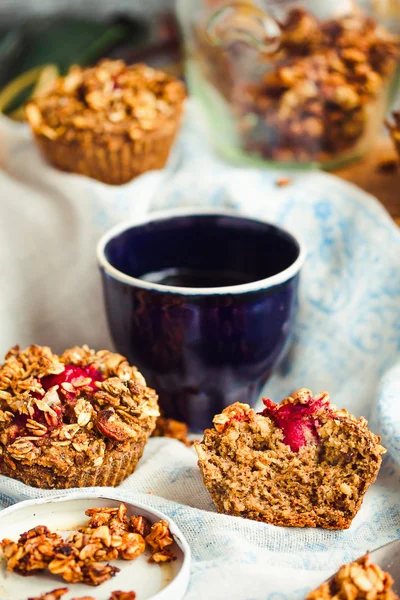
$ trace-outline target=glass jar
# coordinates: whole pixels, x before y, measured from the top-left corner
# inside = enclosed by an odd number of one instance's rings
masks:
[[[392,95],[397,70],[399,13],[391,0],[365,0],[356,7],[353,0],[251,0],[230,2],[226,0],[177,0],[177,9],[184,36],[189,90],[200,102],[205,111],[212,139],[217,148],[225,157],[253,166],[277,163],[295,167],[314,167],[333,168],[364,153],[379,133]]]

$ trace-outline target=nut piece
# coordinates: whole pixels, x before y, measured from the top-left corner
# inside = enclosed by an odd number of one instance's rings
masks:
[[[149,522],[145,517],[141,516],[132,516],[130,519],[130,523],[129,527],[132,532],[138,533],[142,536],[145,537],[149,535],[151,530],[151,526]]]
[[[340,485],[340,491],[347,496],[351,496],[353,492],[350,486],[344,482]]]
[[[103,526],[97,530],[93,530],[93,535],[80,533],[78,532],[70,535],[67,539],[67,543],[77,549],[79,553],[78,555],[80,560],[86,562],[90,561],[95,562],[114,560],[118,558],[118,551],[115,547],[115,540],[113,540],[113,544],[111,544],[111,535],[107,526]],[[106,530],[101,532],[101,529]]]
[[[170,562],[176,560],[177,558],[172,552],[166,549],[166,550],[161,551],[153,553],[148,562],[150,563],[154,562],[155,563]]]
[[[88,585],[97,586],[107,581],[116,575],[120,570],[119,568],[109,565],[110,564],[104,565],[101,563],[90,563],[82,565],[82,582]]]
[[[126,560],[132,560],[136,558],[144,552],[146,548],[146,544],[144,538],[140,534],[136,533],[127,533],[122,536],[121,544],[117,547],[119,558]]]
[[[81,568],[79,561],[79,552],[69,544],[63,542],[54,549],[54,559],[49,563],[48,568],[51,573],[55,575],[59,575],[66,581],[70,583],[77,583],[82,581],[83,579]]]
[[[128,531],[129,527],[127,516],[126,518],[127,509],[125,504],[121,503],[119,507],[115,508],[111,508],[105,507],[88,509],[85,514],[90,517],[87,527],[80,529],[83,533],[89,530],[98,528],[103,525],[107,525],[112,532],[116,534],[122,535]]]
[[[119,591],[115,591],[114,593],[113,591],[109,600],[135,600],[136,598],[136,594],[134,591],[126,592]]]
[[[237,402],[229,406],[224,409],[221,414],[217,415],[213,418],[213,423],[216,430],[221,434],[232,422],[237,421],[250,420],[250,418],[254,416],[254,412],[249,405]]]
[[[150,534],[146,536],[145,540],[153,549],[157,551],[161,551],[165,548],[173,543],[173,538],[171,533],[167,521],[162,520],[157,522],[152,525]]]
[[[132,438],[136,437],[136,431],[130,427],[120,419],[113,409],[106,409],[99,412],[96,417],[96,425],[101,434],[119,442],[122,442]]]

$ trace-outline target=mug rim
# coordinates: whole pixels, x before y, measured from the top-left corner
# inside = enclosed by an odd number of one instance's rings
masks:
[[[98,265],[110,276],[122,283],[152,291],[194,296],[204,296],[228,294],[244,294],[250,292],[265,290],[287,282],[300,272],[306,257],[306,250],[304,244],[289,230],[267,220],[247,213],[222,208],[208,207],[178,207],[180,208],[158,210],[133,220],[125,221],[119,223],[103,233],[97,244],[96,253]],[[214,216],[231,217],[250,220],[269,225],[291,237],[300,249],[297,258],[290,266],[276,274],[266,278],[247,283],[228,286],[206,287],[199,288],[194,287],[174,286],[146,281],[124,273],[112,265],[106,257],[105,250],[108,243],[120,234],[132,228],[156,221],[179,217],[206,216]]]

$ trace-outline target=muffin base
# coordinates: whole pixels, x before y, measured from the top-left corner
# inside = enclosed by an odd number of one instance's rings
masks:
[[[132,442],[129,447],[122,450],[113,449],[105,453],[103,464],[97,468],[86,463],[81,466],[72,465],[63,475],[54,471],[51,466],[47,467],[35,464],[23,464],[7,457],[6,451],[4,459],[0,465],[0,474],[20,481],[26,485],[44,489],[61,489],[91,487],[97,486],[102,487],[114,487],[120,485],[127,477],[133,473],[142,454],[147,440],[147,435],[139,441]]]
[[[110,185],[119,185],[127,183],[136,177],[146,172],[163,168],[167,162],[171,148],[177,135],[180,117],[175,125],[170,127],[170,131],[166,133],[151,132],[147,138],[133,140],[120,138],[108,140],[114,144],[105,144],[93,137],[90,144],[86,139],[75,138],[71,141],[67,141],[63,138],[52,140],[41,134],[35,133],[34,137],[37,145],[46,160],[58,169],[68,172],[84,175]]]

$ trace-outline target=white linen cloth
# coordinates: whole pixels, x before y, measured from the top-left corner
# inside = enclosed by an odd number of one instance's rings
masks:
[[[309,387],[315,392],[329,390],[334,403],[358,415],[373,416],[373,427],[383,433],[383,442],[389,451],[378,479],[367,494],[362,508],[348,531],[331,532],[322,530],[281,528],[217,514],[201,479],[194,451],[173,440],[151,439],[135,473],[117,489],[107,490],[114,497],[142,501],[169,514],[183,530],[191,546],[193,557],[191,583],[185,600],[212,599],[249,600],[299,600],[343,563],[400,536],[400,364],[396,364],[400,357],[400,233],[380,204],[365,192],[330,175],[318,172],[293,174],[290,186],[276,187],[276,181],[283,173],[235,168],[212,156],[195,109],[190,105],[185,126],[166,170],[150,173],[123,187],[110,187],[83,177],[59,172],[45,164],[34,147],[27,127],[0,120],[0,355],[14,344],[45,343],[58,351],[75,344],[87,343],[99,349],[110,345],[95,258],[95,244],[102,231],[122,219],[134,219],[151,209],[195,205],[225,206],[281,224],[302,238],[309,250],[300,288],[301,306],[294,343],[289,356],[266,385],[265,393],[277,402],[297,387]],[[14,501],[60,493],[29,488],[12,479],[0,477],[0,506],[5,507]]]

